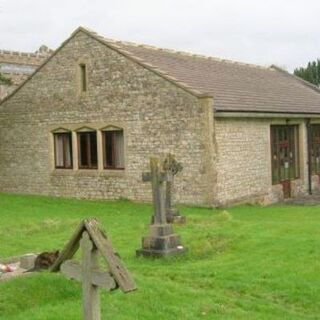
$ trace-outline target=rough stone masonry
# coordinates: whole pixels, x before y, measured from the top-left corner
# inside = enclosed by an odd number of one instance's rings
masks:
[[[151,201],[150,186],[141,182],[141,173],[147,169],[149,156],[164,156],[169,153],[173,154],[185,168],[175,181],[174,197],[177,203],[214,206],[242,202],[258,202],[269,203],[281,200],[284,196],[283,185],[272,183],[272,165],[270,132],[273,125],[284,126],[293,125],[297,127],[297,164],[300,174],[290,181],[290,196],[308,193],[308,155],[306,121],[320,126],[320,90],[274,67],[269,68],[257,66],[105,39],[95,33],[80,27],[53,53],[51,57],[13,94],[4,99],[0,105],[0,192],[10,192],[96,199],[116,199],[123,198],[140,201]],[[124,145],[124,168],[120,170],[104,169],[103,131],[110,126],[123,129]],[[97,133],[97,169],[79,169],[78,134],[82,130],[90,130]],[[58,131],[69,132],[72,136],[72,151],[73,167],[69,169],[59,169],[55,167],[54,141],[53,133]],[[81,77],[79,65],[86,67],[87,91],[80,91]],[[311,178],[313,190],[319,188],[318,174],[314,173]]]

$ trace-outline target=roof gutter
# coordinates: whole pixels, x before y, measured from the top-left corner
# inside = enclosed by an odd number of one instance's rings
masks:
[[[283,113],[261,112],[236,112],[228,111],[230,112],[222,111],[215,111],[214,116],[216,118],[320,118],[320,114],[304,113]]]

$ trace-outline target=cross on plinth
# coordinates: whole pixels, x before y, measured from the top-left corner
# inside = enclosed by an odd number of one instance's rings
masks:
[[[76,280],[82,282],[83,320],[100,320],[100,305],[99,288],[109,291],[116,289],[120,287],[123,292],[129,292],[136,289],[135,283],[117,255],[114,252],[106,236],[99,227],[98,222],[94,219],[86,219],[80,225],[51,268],[52,273],[60,270],[67,278]],[[98,252],[107,263],[110,270],[107,271],[100,271],[98,264]],[[81,263],[76,261],[70,260],[78,249],[80,245],[82,253]]]
[[[153,202],[154,208],[153,223],[158,224],[166,224],[165,200],[165,196],[164,183],[172,180],[172,175],[169,173],[160,171],[159,160],[156,158],[150,158],[150,164],[151,172],[147,172],[142,174],[142,178],[143,182],[151,182],[152,188]]]
[[[142,249],[137,250],[137,255],[158,257],[172,255],[184,252],[185,248],[181,245],[179,235],[174,234],[172,226],[167,223],[165,205],[165,187],[164,183],[171,180],[172,176],[170,173],[161,171],[159,158],[151,157],[150,160],[150,172],[144,173],[142,175],[142,179],[144,182],[151,181],[152,189],[154,212],[150,228],[150,235],[142,238]]]
[[[181,172],[183,168],[181,164],[182,163],[177,162],[175,158],[172,154],[168,154],[165,159],[163,163],[163,170],[171,175],[172,178],[166,182],[165,208],[166,212],[166,218],[168,223],[181,223],[181,224],[186,222],[186,217],[180,214],[180,213],[173,205],[173,193],[174,177],[177,173]]]

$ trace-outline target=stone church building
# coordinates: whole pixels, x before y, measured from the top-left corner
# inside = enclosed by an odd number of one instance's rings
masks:
[[[276,67],[263,67],[197,55],[106,39],[89,30],[80,27],[20,86],[0,103],[0,191],[73,197],[108,199],[124,198],[141,201],[151,200],[150,185],[142,182],[141,174],[148,169],[149,156],[172,153],[185,169],[176,176],[176,200],[181,203],[204,205],[222,205],[249,201],[271,203],[319,188],[320,161],[320,96],[318,88]]]

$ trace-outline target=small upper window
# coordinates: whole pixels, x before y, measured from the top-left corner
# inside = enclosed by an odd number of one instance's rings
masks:
[[[71,132],[65,132],[63,133],[54,133],[54,142],[55,164],[55,168],[70,169],[72,169],[73,165],[72,164],[72,137]]]
[[[80,82],[81,92],[86,92],[87,90],[87,69],[86,64],[80,64]]]
[[[105,169],[124,169],[124,141],[123,130],[114,130],[110,131],[103,131],[103,146],[104,166]]]
[[[79,160],[79,168],[82,169],[97,169],[98,165],[97,152],[97,135],[95,131],[91,131],[93,132],[78,132],[78,138]]]

